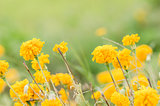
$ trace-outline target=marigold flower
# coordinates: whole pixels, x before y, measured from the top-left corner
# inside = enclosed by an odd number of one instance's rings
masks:
[[[3,46],[1,44],[0,47],[0,56],[1,58],[4,54],[5,50]]]
[[[132,59],[131,63],[129,67],[129,70],[133,70],[134,72],[143,70],[143,65],[145,65],[145,63],[140,61],[137,59],[135,59],[134,55],[133,57],[133,61]]]
[[[100,29],[99,27],[96,31],[96,35],[98,36],[102,36],[106,34],[107,32],[106,28],[102,27]]]
[[[156,90],[152,88],[148,87],[148,88],[143,87],[139,90],[135,91],[134,96],[134,106],[157,106],[159,98],[159,95],[158,95]]]
[[[4,80],[0,78],[0,93],[2,93],[3,92],[5,87],[6,87],[6,84]]]
[[[143,45],[145,44],[138,46],[136,49],[136,55],[138,59],[142,62],[146,60],[147,58],[147,56],[151,56],[152,52],[152,48],[147,45]]]
[[[24,105],[19,102],[17,102],[13,104],[15,105],[13,106],[22,106]]]
[[[26,60],[34,60],[35,56],[39,54],[41,52],[44,42],[40,41],[40,39],[32,38],[34,39],[24,42],[23,43],[20,48],[20,56],[24,56],[22,57]]]
[[[116,89],[113,83],[109,83],[111,84],[107,84],[102,90],[104,93],[105,98],[106,96],[106,99],[110,99],[111,95],[116,91]]]
[[[160,89],[160,81],[158,79],[157,85],[158,85],[157,89]]]
[[[70,92],[65,93],[67,92],[62,88],[61,89],[58,93],[62,96],[59,97],[66,103],[68,99],[69,93]]]
[[[112,79],[108,71],[103,71],[105,72],[101,72],[97,75],[97,79],[99,83],[107,83],[112,82]],[[118,81],[121,82],[119,81],[124,79],[124,77],[123,73],[121,69],[114,69],[110,71],[112,72],[112,73],[115,80],[116,81]]]
[[[43,77],[43,75],[41,71],[35,71],[37,72],[32,75],[34,76],[37,83],[41,83],[44,84],[45,82],[45,78],[44,77],[45,76],[47,81],[49,81],[49,80],[51,77],[50,72],[49,72],[46,70],[43,71],[44,75]]]
[[[66,73],[58,73],[54,75],[53,74],[51,78],[53,82],[55,85],[56,86],[60,85],[60,83],[61,83],[68,86],[69,90],[71,87],[72,85],[73,87],[73,83],[70,75]]]
[[[125,38],[124,36],[122,41],[124,46],[133,45],[139,41],[140,40],[140,36],[139,38],[138,34],[132,34],[130,35],[126,35]]]
[[[117,55],[117,51],[114,49],[117,49],[117,47],[113,47],[112,45],[102,45],[104,46],[99,46],[95,48],[93,52],[90,54],[93,55],[92,61],[96,60],[97,63],[111,63],[113,60]]]
[[[116,92],[113,93],[111,97],[111,102],[115,104],[117,106],[129,106],[130,102],[127,96],[125,96],[121,94],[116,91]]]
[[[48,58],[50,56],[48,54],[44,55],[44,53],[40,53],[42,54],[38,57],[41,67],[43,68],[41,69],[44,69],[44,65],[45,63],[49,64],[49,62],[50,62]],[[32,68],[35,70],[39,70],[40,68],[37,60],[35,59],[31,62],[32,64]]]
[[[118,58],[120,62],[121,66],[122,64],[123,69],[128,69],[129,65],[130,67],[131,62],[129,62],[133,59],[131,55],[130,56],[131,51],[127,49],[123,49],[123,50],[118,52]],[[118,61],[116,57],[113,62],[112,62],[114,67],[116,68],[120,68],[119,62]]]
[[[13,68],[8,69],[8,72],[6,73],[6,77],[9,82],[12,83],[19,79],[19,74],[17,70]]]
[[[23,102],[26,100],[29,100],[29,95],[25,95],[24,92],[24,87],[30,82],[26,79],[22,81],[16,81],[16,83],[11,86],[14,90],[20,97]],[[18,100],[18,99],[15,93],[10,89],[10,95],[11,97],[14,101]]]
[[[99,100],[101,98],[101,94],[100,91],[96,91],[96,92],[94,92],[94,94],[93,93],[91,97],[93,99],[95,98],[96,100]],[[94,95],[94,96],[93,96]]]
[[[146,76],[142,74],[138,74],[140,75],[133,77],[132,81],[131,79],[131,83],[133,87],[133,88],[135,91],[138,90],[138,85],[147,87],[149,84]]]
[[[63,41],[63,43],[62,41],[59,45],[57,44],[54,46],[53,51],[59,53],[58,49],[58,47],[63,54],[64,54],[68,51],[68,47],[67,46],[66,47],[67,43]]]
[[[57,99],[51,99],[53,100],[44,99],[46,100],[42,102],[41,105],[42,106],[62,106],[62,105],[59,99],[55,98]]]
[[[0,77],[4,76],[5,74],[8,70],[9,65],[8,62],[7,62],[4,60],[0,60]]]

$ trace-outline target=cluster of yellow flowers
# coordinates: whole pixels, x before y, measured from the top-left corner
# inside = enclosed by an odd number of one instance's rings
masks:
[[[96,63],[103,64],[107,67],[107,71],[101,72],[97,75],[97,81],[101,84],[105,84],[103,87],[99,86],[96,87],[97,90],[94,93],[94,88],[93,90],[91,85],[91,91],[92,93],[91,98],[95,100],[95,105],[105,103],[109,106],[113,104],[117,106],[157,106],[159,99],[159,95],[157,89],[160,89],[160,81],[157,82],[157,85],[155,85],[155,80],[151,76],[153,73],[148,69],[143,70],[144,66],[148,63],[151,58],[152,52],[152,48],[144,44],[136,47],[136,43],[141,39],[137,34],[132,34],[130,35],[126,35],[122,40],[123,45],[120,46],[124,48],[122,50],[117,47],[110,45],[104,45],[96,47],[91,54],[93,56],[92,61],[96,61]],[[53,47],[53,51],[60,54],[66,66],[68,73],[58,73],[52,74],[48,69],[46,65],[50,63],[49,58],[49,54],[42,53],[42,49],[44,42],[39,39],[33,38],[34,39],[24,42],[20,48],[20,55],[24,58],[26,62],[30,62],[32,65],[32,69],[35,69],[33,74],[28,67],[24,62],[25,67],[32,79],[32,80],[25,79],[21,81],[16,81],[13,85],[8,84],[17,79],[13,76],[17,72],[13,69],[9,69],[9,64],[4,60],[0,60],[0,91],[3,91],[7,84],[10,88],[10,95],[14,102],[15,100],[15,106],[33,106],[37,104],[41,106],[73,106],[77,104],[81,105],[90,106],[90,105],[85,99],[81,88],[81,84],[76,81],[73,75],[65,56],[68,50],[67,43],[63,41],[59,44],[57,44]],[[97,32],[100,37],[106,33],[104,29],[100,29],[99,33]]]
[[[151,72],[150,71],[149,69],[147,73],[141,68],[144,67],[145,63],[148,64],[147,62],[150,60],[152,53],[152,48],[147,45],[144,44],[137,47],[136,48],[136,44],[140,39],[140,37],[136,34],[130,34],[132,35],[127,35],[122,39],[123,45],[123,50],[115,51],[119,48],[111,45],[105,45],[96,47],[92,53],[93,56],[92,61],[96,60],[96,63],[105,63],[105,66],[106,64],[108,70],[103,72],[101,72],[97,75],[97,79],[99,83],[106,84],[106,87],[100,89],[100,87],[96,92],[92,94],[91,98],[96,100],[97,103],[103,99],[101,98],[105,99],[105,100],[107,104],[112,103],[116,105],[117,106],[147,106],[155,106],[157,105],[159,100],[159,96],[155,86],[153,78],[149,75],[146,74]],[[157,82],[158,87],[157,87],[159,90],[160,86],[160,81]],[[132,49],[126,48],[124,46],[129,46],[130,44],[131,48]],[[111,66],[112,64],[114,68],[115,69],[110,70]]]

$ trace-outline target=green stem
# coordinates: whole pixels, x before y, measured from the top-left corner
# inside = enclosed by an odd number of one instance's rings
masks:
[[[42,68],[39,61],[38,56],[36,56],[37,62],[38,60],[38,64],[39,66],[41,71],[46,83],[49,91],[50,91],[50,87],[48,82],[46,78]]]
[[[6,83],[9,87],[15,94],[18,98],[21,104],[23,104],[23,106],[26,106],[22,101],[19,96],[11,86],[5,77],[3,78]]]
[[[118,86],[111,71],[108,63],[106,63],[106,65],[110,75],[115,87],[117,92],[119,92],[120,91]]]

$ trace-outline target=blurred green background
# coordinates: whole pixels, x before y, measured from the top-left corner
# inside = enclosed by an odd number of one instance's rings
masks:
[[[91,59],[93,57],[90,55],[94,48],[99,45],[111,43],[102,39],[102,37],[96,36],[95,32],[98,28],[102,27],[106,28],[107,32],[103,37],[109,38],[118,42],[121,42],[122,37],[127,34],[138,33],[141,37],[139,44],[148,44],[153,48],[155,52],[159,52],[160,42],[159,44],[160,34],[160,1],[158,0],[0,0],[0,44],[5,47],[5,55],[1,59],[7,60],[12,68],[16,68],[21,74],[21,79],[24,79],[25,77],[30,78],[23,65],[23,58],[19,56],[19,52],[22,42],[32,39],[33,37],[38,38],[45,42],[43,49],[43,53],[48,53],[50,56],[50,63],[48,66],[49,69],[53,74],[57,72],[67,72],[64,64],[60,56],[55,53],[53,53],[52,49],[55,44],[64,41],[68,42],[69,51],[67,53],[67,58],[70,63],[73,70],[74,74],[81,84],[92,82],[95,86],[96,82],[96,74],[100,72],[105,70],[105,66],[94,63]],[[0,106],[8,106],[12,104],[10,101],[8,93],[8,89],[7,87],[4,93],[0,94]],[[27,64],[31,67],[28,61]]]

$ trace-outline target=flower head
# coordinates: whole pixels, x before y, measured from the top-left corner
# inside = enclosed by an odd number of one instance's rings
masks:
[[[140,90],[136,91],[135,90],[134,96],[135,100],[134,98],[134,106],[157,106],[159,98],[159,95],[158,95],[156,90],[152,88],[148,87],[149,88],[142,87]]]
[[[37,72],[33,74],[35,75],[32,76],[34,76],[37,83],[41,83],[44,84],[45,82],[45,78],[44,77],[45,76],[47,81],[49,81],[49,80],[51,77],[50,72],[49,72],[46,70],[43,71],[44,75],[43,77],[43,75],[41,71],[35,71]]]
[[[130,102],[128,97],[121,94],[116,91],[116,92],[113,93],[111,97],[111,102],[113,103],[117,106],[129,106]]]
[[[133,88],[135,91],[138,90],[138,85],[147,87],[149,84],[146,76],[142,74],[138,74],[140,75],[133,77],[132,81],[131,79],[131,83],[133,87]]]
[[[0,60],[0,77],[5,75],[5,74],[8,70],[9,65],[8,62],[7,62],[4,60]]]
[[[62,88],[61,89],[58,93],[59,93],[61,98],[63,101],[64,102],[66,103],[68,99],[69,93],[67,92]]]
[[[19,74],[17,70],[13,68],[9,68],[7,74],[6,72],[6,77],[9,82],[12,83],[19,79]]]
[[[64,54],[68,51],[68,47],[67,46],[66,47],[67,43],[63,41],[63,43],[62,41],[59,45],[57,44],[54,46],[53,51],[59,53],[58,49],[58,47],[63,54]]]
[[[58,73],[54,75],[53,74],[51,78],[53,82],[55,85],[56,86],[60,85],[60,83],[61,83],[68,86],[69,90],[71,87],[72,85],[73,87],[73,83],[70,75],[66,73]]]
[[[100,29],[99,27],[96,31],[96,35],[98,36],[102,36],[106,34],[107,32],[106,28],[102,27]]]
[[[112,82],[112,79],[108,71],[103,71],[105,72],[102,72],[97,75],[97,79],[99,83],[107,83]],[[115,81],[118,81],[121,82],[119,81],[124,79],[124,77],[123,73],[121,69],[114,69],[113,68],[112,73],[115,79]]]
[[[99,46],[95,48],[93,52],[91,53],[93,56],[92,61],[96,60],[97,63],[111,63],[113,60],[117,55],[117,51],[114,49],[117,49],[117,47],[113,47],[112,45],[102,45],[104,46]]]
[[[96,91],[96,92],[94,92],[94,94],[93,93],[91,97],[93,99],[95,98],[96,100],[99,100],[101,96],[101,94],[100,91]],[[93,96],[94,95],[94,96]]]
[[[6,86],[6,85],[5,81],[1,78],[0,79],[0,92],[1,94],[4,90]]]
[[[131,55],[130,56],[131,51],[127,49],[123,49],[123,50],[118,52],[118,59],[119,59],[121,66],[122,64],[123,69],[128,69],[129,65],[130,67],[131,61],[133,59]],[[112,62],[114,67],[116,68],[120,68],[119,62],[118,61],[116,57],[113,62]]]
[[[138,59],[142,62],[144,62],[147,58],[147,56],[151,56],[152,52],[152,48],[147,45],[141,45],[137,47],[136,50],[136,55]]]
[[[48,54],[44,55],[44,53],[41,53],[41,54],[38,58],[41,66],[43,70],[44,68],[44,64],[46,63],[50,64],[48,63],[50,62],[48,58],[50,56]],[[31,62],[32,64],[32,68],[35,70],[39,70],[40,68],[37,60],[35,59]]]
[[[5,50],[3,46],[1,44],[0,47],[0,56],[1,58],[4,54]]]
[[[39,54],[41,52],[44,42],[40,41],[40,39],[32,38],[34,39],[24,42],[23,43],[20,48],[20,56],[24,56],[22,57],[26,60],[34,60],[35,56]]]
[[[44,99],[46,100],[42,102],[41,105],[42,106],[62,106],[62,105],[59,99],[55,98],[57,99],[51,99],[53,100]]]
[[[130,35],[126,35],[125,38],[124,36],[122,41],[124,46],[133,45],[139,41],[140,40],[140,36],[139,38],[138,34],[132,34]]]
[[[158,79],[157,85],[158,85],[157,89],[160,89],[160,81]]]

